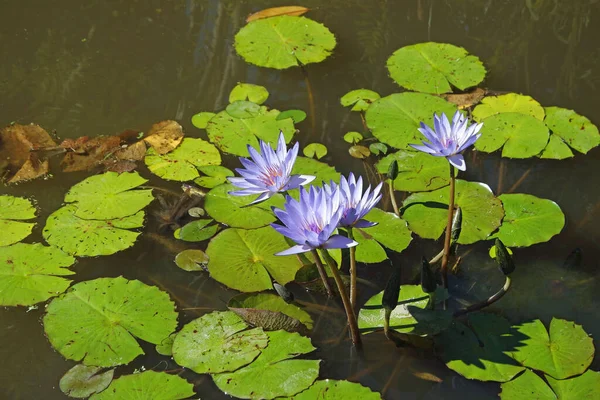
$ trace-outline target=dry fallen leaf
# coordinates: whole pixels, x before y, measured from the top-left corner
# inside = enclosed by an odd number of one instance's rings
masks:
[[[306,7],[298,6],[280,6],[282,7],[277,7],[265,9],[252,14],[247,17],[246,22],[248,23],[252,21],[266,18],[284,15],[293,16],[298,16],[302,15],[310,10]]]
[[[480,102],[486,94],[486,90],[480,88],[476,88],[470,92],[465,93],[461,94],[446,94],[441,96],[446,99],[446,100],[457,105],[459,109],[463,109],[468,108]]]
[[[157,123],[153,125],[147,135],[143,139],[146,143],[155,149],[158,154],[165,154],[175,149],[180,144],[183,139],[184,134],[181,125],[175,121],[169,120],[165,120]]]
[[[61,163],[64,172],[69,172],[89,170],[103,163],[106,159],[110,158],[113,154],[121,149],[121,138],[118,136],[103,136],[94,138],[82,137],[75,139],[66,139],[59,145],[69,151],[64,157]]]

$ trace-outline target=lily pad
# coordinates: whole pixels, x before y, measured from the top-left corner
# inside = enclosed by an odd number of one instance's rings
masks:
[[[346,133],[343,138],[345,142],[353,144],[356,144],[360,142],[363,138],[362,134],[358,133],[360,132],[351,131],[351,132]]]
[[[548,241],[555,235],[561,231],[565,223],[565,217],[560,208],[555,202],[545,199],[541,199],[531,195],[525,194],[504,194],[499,196],[505,211],[505,215],[501,225],[496,233],[490,238],[499,238],[506,246],[515,247],[524,247]]]
[[[210,112],[201,112],[192,116],[192,117],[191,121],[194,126],[200,129],[206,129],[208,122],[217,114]]]
[[[364,159],[370,156],[371,152],[369,148],[365,146],[359,145],[353,145],[355,146],[350,147],[348,151],[351,156],[358,159]]]
[[[351,111],[366,111],[370,104],[381,97],[379,94],[371,90],[367,89],[356,89],[358,90],[353,90],[347,93],[343,96],[340,101],[342,106],[347,107],[352,106]]]
[[[234,372],[213,375],[214,382],[222,391],[232,396],[242,398],[249,398],[272,399],[276,397],[291,396],[309,387],[318,377],[320,360],[305,360],[291,359],[299,355],[310,353],[315,349],[308,338],[301,336],[297,333],[290,333],[282,331],[267,332],[269,339],[269,344],[256,359],[254,362]]]
[[[392,147],[400,149],[408,149],[410,144],[420,144],[425,137],[417,130],[421,121],[432,126],[434,112],[438,114],[444,113],[449,116],[453,115],[457,109],[455,105],[441,98],[423,93],[396,93],[382,98],[374,102],[368,109],[365,116],[367,126],[378,140]]]
[[[83,364],[105,367],[127,364],[139,355],[145,354],[135,338],[154,344],[160,343],[173,332],[177,325],[177,315],[174,304],[167,293],[136,280],[127,280],[121,276],[116,278],[100,278],[75,284],[70,290],[53,300],[48,306],[43,320],[45,333],[53,347],[66,358],[83,362]]]
[[[21,221],[36,218],[36,209],[33,205],[30,200],[24,198],[4,195],[0,196],[0,246],[5,246],[16,243],[25,238],[31,233],[35,223],[23,222]]]
[[[327,380],[319,380],[306,390],[290,398],[294,400],[376,400],[381,399],[381,395],[358,383],[340,380],[325,379]]]
[[[462,209],[463,220],[461,233],[457,243],[464,244],[469,244],[485,239],[500,226],[504,213],[501,201],[494,196],[490,188],[482,183],[457,180],[456,185],[455,204]],[[449,188],[445,187],[431,192],[415,193],[408,197],[404,202],[403,219],[407,221],[410,229],[421,237],[431,239],[438,239],[444,231],[447,223]]]
[[[86,366],[81,364],[77,364],[63,375],[59,384],[61,391],[69,397],[80,398],[86,398],[95,393],[100,392],[107,388],[113,379],[114,369],[99,373],[103,368],[92,366]]]
[[[452,86],[462,90],[475,86],[482,82],[486,74],[485,68],[480,60],[476,56],[470,55],[464,48],[444,43],[425,42],[403,47],[394,52],[387,62],[387,66],[391,77],[397,84],[410,90],[438,94],[452,92]]]
[[[229,301],[228,308],[253,326],[259,326],[268,331],[283,329],[289,332],[294,332],[303,331],[302,325],[307,329],[312,329],[313,323],[312,319],[309,314],[295,305],[286,303],[279,295],[268,293],[254,293],[250,294],[241,294],[234,297]]]
[[[118,219],[108,220],[89,220],[80,218],[75,215],[77,209],[76,205],[68,205],[59,209],[50,215],[43,230],[44,239],[50,244],[55,246],[70,254],[78,256],[90,256],[109,255],[133,246],[140,233],[129,230],[130,229],[142,227],[144,222],[144,212],[141,211],[133,215]]]
[[[169,374],[165,372],[146,371],[141,373],[130,375],[125,375],[115,379],[107,389],[100,393],[93,395],[89,400],[137,399],[152,400],[179,400],[186,399],[194,395],[193,385],[179,376]]]
[[[487,117],[483,122],[483,126],[481,130],[481,136],[475,143],[475,148],[481,151],[490,153],[502,148],[502,156],[512,158],[527,158],[535,156],[541,153],[548,143],[549,137],[549,131],[545,124],[537,118],[529,115],[513,112],[505,112]]]
[[[546,376],[547,381],[560,400],[578,400],[583,399],[592,400],[596,400],[600,399],[600,372],[589,370],[581,375],[570,379],[562,380],[555,379],[550,376]]]
[[[295,131],[293,120],[290,118],[279,120],[277,118],[280,113],[278,110],[267,110],[263,106],[260,112],[256,117],[243,119],[232,117],[226,110],[219,113],[208,122],[207,131],[209,140],[223,152],[245,157],[249,156],[247,145],[258,148],[258,138],[266,142],[276,145],[279,135],[279,131],[283,132],[286,142],[290,141]]]
[[[194,249],[187,249],[177,254],[175,258],[175,262],[178,267],[184,270],[189,271],[206,271],[208,270],[207,266],[209,261],[209,257],[202,250]]]
[[[200,176],[193,181],[200,186],[206,188],[213,188],[219,185],[227,182],[227,177],[234,176],[234,172],[229,169],[222,166],[207,166],[198,168],[200,172],[207,176]]]
[[[356,261],[364,263],[377,263],[385,261],[388,257],[384,248],[375,240],[372,237],[369,233],[369,229],[364,230],[360,229],[353,229],[353,234],[354,238],[359,244],[355,249]]]
[[[551,137],[558,137],[570,147],[581,153],[585,154],[591,149],[600,145],[600,134],[597,127],[593,124],[587,118],[576,113],[575,111],[558,107],[545,107],[546,114],[545,123],[552,133]]]
[[[306,157],[311,158],[321,159],[323,157],[327,154],[327,147],[320,143],[310,143],[303,149],[303,153]]]
[[[538,156],[543,159],[555,159],[560,160],[573,157],[574,155],[569,146],[558,136],[552,133],[551,132],[547,146],[544,149]]]
[[[398,161],[398,175],[393,184],[395,190],[411,192],[430,191],[449,185],[450,181],[450,175],[449,164],[445,157],[436,157],[423,152],[419,152],[404,150],[400,150],[395,153],[387,155],[376,164],[377,171],[384,174],[388,171],[390,164],[394,161]]]
[[[258,66],[280,69],[320,62],[327,58],[331,53],[336,43],[334,35],[323,25],[305,17],[293,16],[278,16],[269,18],[252,21],[242,28],[235,36],[235,46],[237,53],[243,57],[245,61]]]
[[[197,178],[199,175],[197,168],[210,165],[219,165],[221,162],[221,157],[218,150],[211,144],[201,139],[193,138],[185,138],[179,146],[171,152],[160,156],[154,149],[149,149],[144,160],[146,164],[151,172],[166,180],[187,181]]]
[[[556,400],[558,399],[554,392],[548,386],[543,379],[527,368],[525,372],[512,381],[506,382],[501,385],[501,389],[500,398],[503,400],[528,400],[532,399],[541,400]],[[560,400],[564,400],[561,396]]]
[[[229,98],[229,102],[232,103],[236,101],[243,101],[247,100],[256,104],[262,104],[268,99],[269,95],[268,90],[264,87],[259,85],[244,83],[238,83],[230,93]]]
[[[544,120],[545,112],[543,107],[533,97],[512,93],[503,95],[497,96],[488,96],[483,99],[479,105],[477,105],[473,111],[473,117],[477,122],[481,122],[491,116],[503,113],[517,113],[531,116],[539,120]]]
[[[173,357],[176,363],[192,370],[197,373],[216,373],[233,371],[252,362],[268,344],[268,338],[261,328],[248,329],[248,325],[238,316],[232,312],[211,312],[185,325],[176,336],[172,348]]]
[[[339,184],[340,177],[340,173],[333,167],[325,163],[306,157],[297,157],[296,161],[292,169],[292,175],[310,175],[316,177],[312,183],[317,185],[323,182],[329,183],[331,180]]]
[[[378,208],[373,208],[365,217],[366,220],[377,223],[377,225],[366,229],[354,228],[353,231],[357,232],[364,237],[369,237],[386,247],[399,253],[408,247],[412,239],[412,234],[404,220],[396,216],[394,213],[386,212]],[[357,252],[359,251],[357,246]]]
[[[223,231],[211,240],[206,251],[210,259],[208,266],[212,278],[231,288],[245,292],[261,291],[272,288],[272,279],[283,285],[294,279],[296,271],[302,266],[295,256],[275,256],[274,254],[290,247],[282,236],[270,226],[252,230],[235,229],[231,228]]]
[[[161,341],[161,343],[157,344],[155,347],[157,353],[163,355],[168,356],[172,356],[172,348],[174,340],[178,332],[174,332],[171,334],[166,338]]]
[[[219,229],[219,225],[206,226],[214,221],[211,219],[200,219],[191,222],[185,225],[181,228],[176,230],[174,233],[175,238],[185,241],[190,242],[199,242],[210,239],[212,237],[217,233]]]
[[[102,174],[89,177],[73,186],[65,196],[65,203],[76,203],[76,210],[75,215],[80,218],[87,219],[107,220],[121,218],[134,214],[141,210],[153,200],[152,190],[132,190],[148,181],[135,172],[127,172],[119,174],[115,172],[107,172]]]
[[[450,328],[441,333],[436,339],[436,345],[441,351],[441,357],[448,367],[467,378],[488,381],[507,382],[525,368],[509,357],[509,352],[514,350],[519,346],[523,346],[522,341],[524,336],[513,331],[508,321],[501,317],[493,314],[481,313],[468,314],[468,319],[471,329],[456,320]]]
[[[296,124],[301,122],[305,120],[307,116],[305,112],[301,110],[287,110],[279,113],[276,118],[277,120],[281,120],[289,118]]]
[[[594,347],[592,338],[585,332],[581,326],[569,321],[553,318],[550,324],[550,330],[549,335],[541,320],[536,320],[515,326],[516,330],[524,337],[522,346],[512,350],[512,357],[527,367],[542,371],[556,379],[563,379],[583,373],[591,363],[594,355]]]
[[[377,155],[384,155],[388,152],[388,148],[385,144],[377,142],[369,145],[369,149],[372,154]]]
[[[423,291],[420,285],[401,285],[397,305],[391,314],[389,324],[390,328],[400,333],[422,336],[435,335],[447,328],[452,321],[452,314],[447,310],[433,310],[425,309],[429,306],[430,300],[428,294]],[[382,330],[384,326],[384,320],[385,310],[382,304],[383,290],[369,299],[361,309],[358,316],[358,325],[363,334],[367,334],[377,330]]]
[[[6,247],[0,247],[0,306],[32,305],[44,301],[65,291],[72,281],[61,277],[75,273],[67,268],[75,263],[75,259],[54,247],[47,247],[40,244],[30,244],[19,243]]]
[[[244,119],[253,118],[261,114],[261,107],[257,104],[250,101],[245,101],[239,100],[229,104],[226,108],[226,112],[232,117],[240,119]]]

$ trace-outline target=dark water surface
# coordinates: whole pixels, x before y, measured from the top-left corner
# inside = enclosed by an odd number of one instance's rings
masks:
[[[190,124],[191,116],[200,111],[219,111],[226,106],[229,92],[238,81],[265,85],[271,94],[267,105],[281,110],[298,108],[309,111],[305,80],[300,69],[279,71],[249,66],[233,51],[233,38],[250,12],[290,3],[279,1],[219,1],[197,0],[165,1],[1,1],[0,6],[0,125],[34,122],[64,138],[113,134],[129,129],[147,130],[152,123],[167,119],[178,119],[188,136],[206,136]],[[544,106],[554,105],[573,109],[600,125],[600,3],[590,0],[568,1],[415,0],[405,1],[305,1],[301,4],[314,9],[307,16],[327,25],[339,41],[332,58],[307,68],[316,101],[315,131],[308,120],[299,124],[301,144],[319,140],[331,151],[325,160],[343,172],[364,173],[363,165],[349,156],[342,135],[349,130],[363,130],[359,117],[339,105],[339,98],[351,89],[366,87],[385,95],[400,90],[388,76],[384,61],[398,48],[421,41],[441,41],[463,46],[481,59],[489,70],[484,86],[497,91],[515,91],[533,96]],[[553,316],[576,321],[595,337],[600,337],[598,260],[600,256],[600,148],[568,160],[504,160],[502,168],[499,155],[467,154],[469,169],[462,179],[487,182],[496,194],[509,191],[528,193],[558,202],[568,220],[562,233],[548,243],[517,251],[513,290],[493,308],[515,322],[538,317],[548,323]],[[496,399],[500,385],[467,381],[449,370],[428,351],[395,348],[380,332],[365,336],[365,358],[358,359],[344,333],[344,317],[339,304],[306,294],[295,287],[301,301],[323,303],[339,311],[330,312],[307,306],[316,323],[312,340],[318,349],[314,357],[322,358],[321,377],[355,380],[385,394],[386,399]],[[202,274],[184,272],[173,264],[174,255],[187,246],[153,234],[157,223],[151,218],[135,247],[112,256],[80,259],[74,267],[76,281],[105,276],[122,276],[158,286],[170,292],[179,307],[182,324],[212,309],[222,309],[234,293]],[[74,363],[63,359],[46,341],[41,323],[44,309],[0,308],[0,399],[66,399],[58,388],[58,380]],[[467,301],[490,296],[503,282],[487,254],[489,242],[460,249],[466,253],[459,277],[451,279],[451,290]],[[4,193],[36,197],[41,212],[35,232],[26,241],[42,241],[41,232],[46,216],[59,207],[68,188],[89,174],[57,174],[52,178],[0,189]],[[137,369],[178,370],[178,366],[146,344],[146,355],[117,370],[119,375]],[[399,259],[409,281],[422,254],[434,255],[441,245],[416,239]],[[360,268],[361,277],[374,281],[378,287],[361,286],[360,302],[380,290],[390,271],[388,263]],[[226,398],[206,375],[185,374],[203,399]],[[583,250],[583,265],[577,270],[565,270],[561,264],[576,246]],[[143,166],[139,172],[157,185],[177,190],[179,185],[155,179]],[[227,164],[236,167],[236,160],[229,158]]]

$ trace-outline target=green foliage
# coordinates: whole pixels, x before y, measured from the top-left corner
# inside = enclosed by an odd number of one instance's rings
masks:
[[[600,134],[597,127],[593,124],[585,117],[578,114],[574,111],[558,107],[545,107],[546,117],[544,121],[546,125],[551,131],[550,142],[548,146],[541,155],[541,158],[566,158],[572,156],[571,148],[581,153],[585,154],[590,150],[600,144]]]
[[[400,150],[381,159],[376,165],[377,171],[383,174],[387,172],[391,163],[395,160],[398,162],[398,175],[394,182],[394,190],[413,192],[428,191],[434,190],[449,185],[450,182],[449,165],[448,161],[443,157],[436,157],[423,152]]]
[[[193,181],[198,185],[205,188],[213,188],[219,185],[227,182],[227,177],[235,176],[233,172],[227,168],[220,166],[214,165],[216,166],[208,166],[197,168],[201,172],[207,176],[200,176]]]
[[[320,143],[310,143],[303,149],[303,153],[306,157],[311,158],[321,159],[323,157],[327,154],[327,147]]]
[[[191,121],[194,126],[200,129],[206,129],[208,122],[217,114],[210,112],[201,112],[194,115],[193,114]]]
[[[381,97],[379,94],[371,90],[367,89],[356,89],[358,90],[353,90],[347,93],[341,98],[340,102],[342,106],[347,107],[352,106],[351,111],[366,111],[370,104]]]
[[[501,385],[502,390],[499,397],[503,400],[527,400],[533,398],[537,400],[557,400],[557,397],[544,381],[543,379],[527,368],[525,372],[512,381],[506,382]]]
[[[214,221],[211,219],[200,219],[191,222],[185,225],[181,228],[176,230],[174,233],[175,238],[185,241],[190,242],[199,242],[210,239],[212,237],[217,233],[219,229],[219,225],[206,226]]]
[[[60,380],[59,386],[62,392],[70,397],[79,398],[86,398],[95,393],[100,392],[107,388],[113,379],[114,369],[99,373],[103,368],[92,366],[86,366],[82,364],[77,364],[66,373]]]
[[[92,396],[89,400],[135,399],[154,400],[179,400],[186,399],[194,395],[193,385],[177,375],[172,375],[165,372],[145,371],[145,372],[129,375],[125,375],[115,379],[107,389],[99,393]]]
[[[340,380],[325,379],[327,380],[317,380],[314,384],[304,391],[290,398],[294,400],[374,400],[381,399],[381,395],[358,383]]]
[[[328,183],[332,181],[339,183],[340,175],[335,168],[317,160],[310,158],[302,157],[298,157],[292,169],[292,174],[305,175],[311,175],[316,177],[312,184],[318,185],[324,182]]]
[[[531,97],[514,93],[497,96],[488,96],[483,99],[479,105],[477,105],[473,111],[473,118],[478,122],[482,122],[489,117],[499,114],[506,113],[517,113],[531,116],[539,120],[544,120],[544,108],[535,100]]]
[[[166,180],[187,181],[193,180],[199,176],[198,168],[211,165],[219,165],[221,162],[221,157],[218,150],[211,144],[201,139],[193,138],[184,138],[180,145],[174,150],[166,154],[160,155],[152,148],[148,149],[144,161],[151,172]]]
[[[358,133],[360,132],[351,131],[351,132],[346,133],[343,138],[347,143],[355,144],[360,142],[363,138],[362,134]]]
[[[209,257],[201,250],[195,249],[187,249],[177,254],[175,258],[175,262],[178,267],[184,270],[189,271],[201,271],[206,270],[209,261]]]
[[[301,122],[305,120],[307,115],[304,111],[300,110],[287,110],[279,113],[276,118],[277,120],[281,120],[289,118],[296,124]]]
[[[377,223],[377,225],[365,229],[355,228],[353,230],[355,238],[360,244],[356,249],[356,253],[357,261],[367,263],[374,263],[383,261],[388,257],[381,246],[382,245],[399,253],[408,247],[412,239],[412,235],[405,221],[397,217],[394,213],[386,212],[378,208],[373,208],[365,217],[366,220]]]
[[[253,118],[259,116],[262,112],[261,106],[255,103],[248,101],[239,100],[229,104],[226,108],[226,112],[232,117],[240,119],[248,119]]]
[[[540,377],[530,370],[528,368],[524,373],[512,381],[501,384],[502,390],[499,397],[503,400],[527,400],[531,399],[548,400],[578,400],[582,399],[597,400],[600,398],[600,373],[589,370],[579,376],[569,379],[557,380],[547,375],[544,376],[548,384]]]
[[[0,195],[0,246],[5,246],[16,243],[25,238],[31,233],[35,223],[23,222],[21,221],[35,218],[36,210],[30,200],[23,198],[5,195]]]
[[[387,153],[388,149],[386,145],[382,143],[376,142],[378,143],[373,143],[369,145],[369,149],[372,154],[377,155],[381,154],[384,155]]]
[[[260,105],[264,103],[269,97],[269,93],[267,89],[263,86],[245,83],[239,83],[231,90],[229,97],[229,102],[233,103],[236,101],[244,101],[246,100]]]

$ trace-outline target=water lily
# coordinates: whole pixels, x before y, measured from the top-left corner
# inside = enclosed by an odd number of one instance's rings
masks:
[[[268,143],[260,140],[260,153],[248,144],[248,150],[252,160],[240,156],[240,161],[245,168],[235,169],[242,177],[232,177],[227,180],[243,190],[232,191],[228,193],[235,196],[243,196],[260,194],[251,204],[262,202],[277,193],[298,188],[311,182],[316,177],[308,175],[290,175],[298,153],[299,146],[297,142],[288,152],[283,134],[280,130],[277,151],[273,150]]]
[[[382,185],[380,182],[371,192],[371,185],[363,194],[363,183],[362,176],[356,179],[352,172],[347,179],[342,175],[339,186],[332,182],[323,186],[324,190],[329,194],[338,189],[340,193],[340,206],[342,213],[338,226],[344,227],[368,228],[377,224],[363,219],[362,219],[380,200],[382,197],[380,193]]]
[[[421,121],[419,130],[426,138],[430,142],[424,141],[422,145],[411,144],[412,148],[425,152],[434,156],[446,157],[451,164],[462,171],[466,171],[466,165],[461,152],[475,143],[480,136],[479,132],[483,125],[483,123],[468,125],[468,119],[458,111],[453,116],[452,124],[443,112],[439,117],[434,113],[434,130]]]
[[[299,201],[287,195],[283,210],[273,207],[274,213],[284,225],[274,223],[270,225],[279,232],[294,241],[297,245],[276,254],[279,255],[287,255],[300,253],[318,249],[350,248],[357,245],[357,242],[343,236],[333,234],[342,216],[343,209],[340,205],[341,198],[340,191],[336,189],[328,192],[323,189],[312,186],[307,191],[301,186]]]

